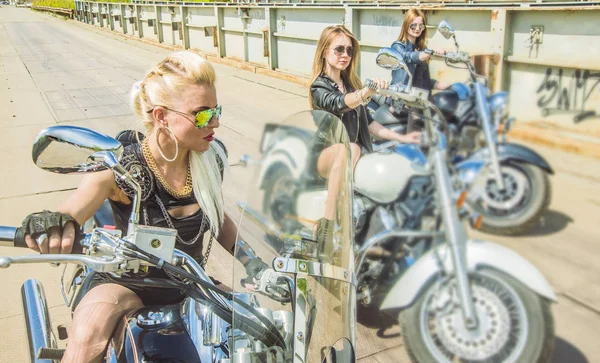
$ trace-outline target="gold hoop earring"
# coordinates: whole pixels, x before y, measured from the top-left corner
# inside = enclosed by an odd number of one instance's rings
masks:
[[[160,155],[168,162],[171,162],[175,160],[178,156],[178,151],[179,153],[178,146],[178,141],[175,135],[168,127],[169,126],[167,126],[160,128],[156,133],[156,141]],[[176,151],[174,157],[170,159],[166,157],[164,152],[159,142],[159,134],[161,129],[165,129],[169,133],[171,138],[173,139],[175,143]]]

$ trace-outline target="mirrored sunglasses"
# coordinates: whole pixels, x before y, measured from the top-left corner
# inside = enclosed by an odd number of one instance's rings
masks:
[[[416,30],[418,29],[422,31],[426,28],[425,24],[421,23],[414,23],[410,24],[410,30]]]
[[[164,106],[159,106],[171,111],[180,114],[184,116],[194,116],[194,120],[193,122],[196,127],[200,129],[206,127],[210,122],[214,115],[219,121],[222,113],[222,108],[219,104],[215,108],[202,110],[196,113],[195,115],[175,110],[169,108]]]

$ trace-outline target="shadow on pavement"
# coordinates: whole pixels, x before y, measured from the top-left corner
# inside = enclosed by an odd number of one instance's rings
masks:
[[[526,232],[525,236],[542,236],[554,234],[561,231],[566,228],[569,224],[575,221],[569,216],[559,211],[553,210],[548,210],[541,219],[538,223],[537,226],[527,233]]]
[[[551,363],[588,363],[589,361],[581,351],[570,343],[559,337],[556,337],[555,344],[554,353],[552,358]]]

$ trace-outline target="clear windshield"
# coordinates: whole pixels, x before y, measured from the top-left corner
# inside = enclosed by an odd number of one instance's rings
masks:
[[[232,168],[232,187],[243,185],[248,192],[238,204],[236,211],[229,212],[238,226],[237,259],[234,268],[232,286],[235,292],[234,338],[230,343],[231,361],[266,362],[289,362],[354,361],[355,293],[353,267],[352,191],[349,142],[342,122],[334,115],[321,111],[305,111],[293,115],[278,124],[267,124],[261,141],[259,158],[248,161],[246,166]],[[237,195],[232,189],[227,195]]]

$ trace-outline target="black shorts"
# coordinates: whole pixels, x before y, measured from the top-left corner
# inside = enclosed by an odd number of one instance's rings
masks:
[[[90,286],[90,290],[94,287],[98,286],[102,284],[113,283],[126,287],[135,293],[142,301],[145,306],[156,305],[167,305],[180,303],[187,297],[179,289],[173,288],[169,288],[147,287],[132,285],[124,283],[120,283],[117,279],[110,278],[106,274],[98,273],[94,273]],[[164,271],[153,268],[145,277],[150,278],[169,278],[167,274]],[[216,286],[220,285],[222,283],[212,278],[211,279]],[[124,277],[134,278],[137,276],[124,274]]]

